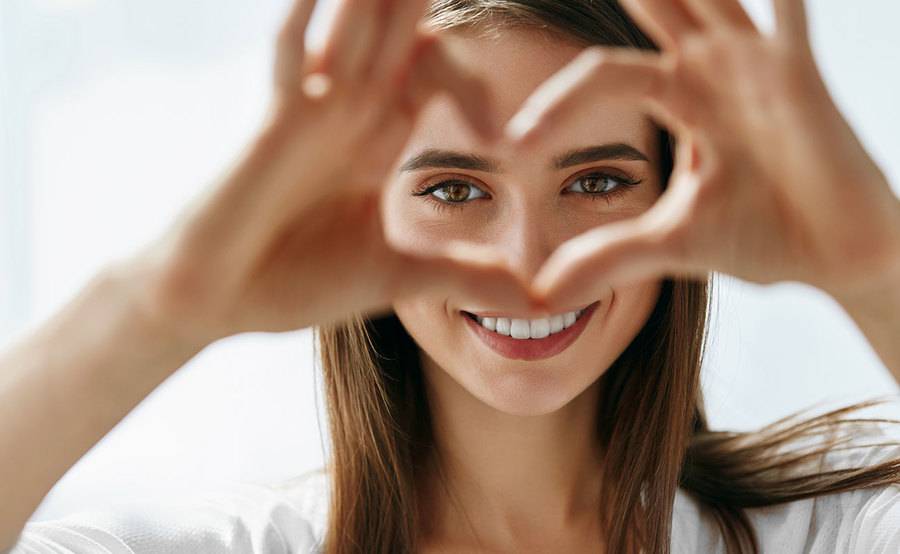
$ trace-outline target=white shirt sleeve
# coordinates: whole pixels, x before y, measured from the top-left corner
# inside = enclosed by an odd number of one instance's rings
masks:
[[[883,484],[878,486],[818,496],[776,505],[747,509],[746,513],[756,532],[762,553],[775,552],[781,554],[900,554],[900,484]],[[672,540],[672,554],[695,553],[726,554],[725,544],[714,518],[702,509],[692,496],[679,489],[676,496]],[[820,470],[870,466],[894,459],[900,459],[900,446],[887,446],[834,451],[827,454]],[[850,445],[865,445],[899,440],[897,427],[867,424],[860,427]]]
[[[850,551],[854,553],[867,554],[897,554],[900,550],[900,486],[894,485],[879,488],[867,496],[857,517],[854,531],[850,538]]]
[[[877,486],[824,495],[787,504],[782,507],[758,510],[760,515],[755,521],[760,524],[761,541],[772,549],[785,548],[785,552],[809,552],[814,553],[841,552],[851,554],[897,554],[900,550],[900,484],[883,484]],[[871,446],[866,448],[838,449],[827,454],[822,470],[869,467],[894,459],[900,459],[900,447],[893,445],[873,446],[880,443],[897,442],[899,429],[881,424],[868,423],[852,430],[853,439],[845,446]]]
[[[179,500],[160,502],[140,501],[101,511],[83,511],[56,520],[28,522],[10,554],[240,554],[302,554],[319,552],[319,546],[311,517],[287,495],[265,485],[237,484],[224,492],[213,495],[197,495]]]
[[[852,522],[849,526],[848,552],[862,554],[900,554],[900,484],[895,483],[860,489],[841,495],[846,499],[839,509],[844,512],[844,517]],[[845,456],[848,460],[842,461],[838,467],[848,467],[848,465],[871,466],[893,460],[900,460],[900,445],[886,445],[850,453]],[[867,431],[860,434],[856,442],[860,444],[872,444],[886,442],[899,442],[897,426],[881,423],[869,427]]]

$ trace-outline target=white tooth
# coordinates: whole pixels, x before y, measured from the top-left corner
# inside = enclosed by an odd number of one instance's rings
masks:
[[[530,324],[529,320],[523,319],[511,319],[510,336],[516,339],[528,339],[530,336]]]
[[[564,315],[555,315],[550,318],[550,334],[556,333],[560,331],[564,328]]]
[[[510,319],[506,318],[497,318],[496,323],[496,332],[502,335],[509,336],[511,324]]]
[[[530,338],[535,339],[540,339],[549,336],[550,332],[550,320],[546,318],[542,319],[534,320],[530,320]]]
[[[480,318],[482,326],[483,326],[489,330],[495,331],[497,326],[497,318],[489,317],[483,317],[485,318]]]
[[[568,312],[563,315],[564,321],[564,328],[567,328],[574,324],[577,318],[576,313],[574,312]]]

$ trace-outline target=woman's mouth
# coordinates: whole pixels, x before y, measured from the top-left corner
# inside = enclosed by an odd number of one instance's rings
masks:
[[[498,353],[510,359],[537,360],[553,356],[563,351],[576,340],[586,326],[590,318],[600,302],[596,301],[582,309],[553,315],[549,317],[536,319],[523,319],[507,317],[497,314],[476,314],[464,311],[460,311],[469,327],[484,343]]]

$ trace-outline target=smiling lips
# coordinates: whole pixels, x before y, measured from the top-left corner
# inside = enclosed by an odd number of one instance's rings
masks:
[[[488,346],[501,355],[510,359],[535,360],[547,358],[560,353],[576,340],[587,324],[599,304],[598,301],[582,309],[539,319],[524,319],[488,316],[479,316],[465,311],[461,312],[469,328]]]

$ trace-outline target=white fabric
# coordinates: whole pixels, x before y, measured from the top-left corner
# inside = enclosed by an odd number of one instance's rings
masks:
[[[189,502],[146,505],[132,511],[83,512],[53,521],[28,522],[11,554],[106,553],[111,554],[217,554],[222,553],[287,554],[320,552],[327,514],[329,489],[327,474],[318,470],[278,486],[245,485],[223,494]],[[874,554],[900,554],[900,485],[888,485],[811,498],[775,506],[746,510],[759,538],[762,553],[796,554],[831,554],[835,553]],[[672,554],[726,553],[724,543],[712,517],[702,513],[691,496],[679,489],[676,495],[673,520]],[[835,468],[870,464],[900,456],[900,447],[892,446],[875,449],[840,451],[829,453],[825,463]],[[861,433],[855,444],[869,444],[891,439],[882,429]]]
[[[219,494],[189,497],[169,502],[134,502],[125,509],[79,512],[56,520],[27,523],[10,554],[221,554],[228,553],[281,554],[304,554],[321,552],[319,541],[324,534],[329,494],[327,475],[321,471],[314,471],[277,486],[238,484]]]

